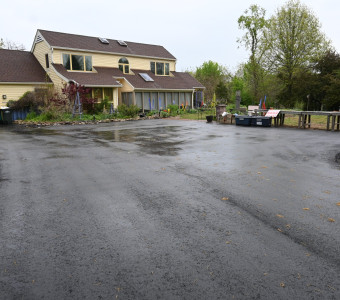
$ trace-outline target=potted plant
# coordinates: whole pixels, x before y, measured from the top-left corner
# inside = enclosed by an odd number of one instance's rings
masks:
[[[216,95],[214,92],[213,98],[209,106],[210,106],[210,108],[211,112],[215,110],[216,108],[216,103],[217,105],[216,99]],[[213,117],[215,116],[211,115],[207,115],[206,118],[207,122],[210,123],[213,121]]]

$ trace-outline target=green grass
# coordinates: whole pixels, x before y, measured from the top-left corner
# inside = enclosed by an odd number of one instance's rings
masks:
[[[312,115],[311,118],[311,128],[326,129],[327,123],[327,116],[322,116]],[[285,127],[286,126],[293,127],[297,127],[298,125],[298,121],[299,117],[296,115],[292,115],[286,114],[284,122]]]
[[[182,119],[199,120],[206,120],[206,116],[211,115],[215,116],[216,112],[216,110],[214,109],[210,110],[211,109],[207,110],[199,110],[195,112],[189,112],[191,113],[184,112],[180,114],[180,118]]]

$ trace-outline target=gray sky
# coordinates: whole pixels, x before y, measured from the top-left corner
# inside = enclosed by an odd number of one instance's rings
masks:
[[[256,4],[266,9],[267,17],[271,16],[276,10],[287,1],[281,0],[238,0],[234,1],[220,0],[109,0],[8,0],[0,0],[1,4],[0,31],[0,37],[19,43],[23,43],[27,50],[31,49],[36,30],[40,29],[123,40],[151,44],[162,45],[177,58],[177,72],[196,68],[206,61],[212,60],[234,71],[238,64],[246,61],[249,55],[242,47],[238,48],[237,38],[242,36],[244,32],[238,29],[237,19],[252,4]],[[336,50],[340,53],[340,0],[306,0],[301,2],[308,6],[318,18],[322,25],[322,30],[331,41]]]

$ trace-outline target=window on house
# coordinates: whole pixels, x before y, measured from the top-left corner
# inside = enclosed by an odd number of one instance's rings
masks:
[[[85,56],[85,63],[86,71],[92,71],[92,57],[90,56]]]
[[[93,94],[94,98],[95,98],[100,101],[103,99],[103,92],[102,88],[94,88],[93,90]]]
[[[123,73],[128,74],[129,72],[129,61],[125,58],[120,58],[118,64],[119,62],[119,68]]]
[[[45,58],[46,68],[49,68],[49,58],[48,54],[45,54]]]
[[[71,55],[72,70],[84,71],[84,56],[76,55]]]
[[[156,65],[156,74],[159,75],[164,75],[164,63],[157,62]]]
[[[166,76],[170,75],[170,70],[169,63],[165,63],[164,66],[165,64],[165,74],[163,75],[168,75]]]
[[[150,68],[151,72],[155,74],[155,75],[164,76],[169,76],[170,74],[170,70],[169,63],[159,62],[150,62]]]
[[[63,54],[63,63],[64,67],[68,70],[77,71],[92,71],[92,56],[80,55],[67,54]]]
[[[150,62],[150,68],[151,72],[155,74],[155,62]]]

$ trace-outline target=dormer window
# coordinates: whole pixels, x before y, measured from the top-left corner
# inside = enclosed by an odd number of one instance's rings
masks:
[[[63,53],[63,65],[67,70],[76,71],[92,71],[92,56],[83,55],[79,55],[67,54]]]
[[[164,76],[169,76],[170,74],[170,70],[169,63],[159,62],[150,62],[150,68],[151,72],[155,74],[155,75]]]
[[[125,58],[120,58],[118,64],[119,62],[119,68],[124,74],[128,74],[129,72],[129,61]]]

